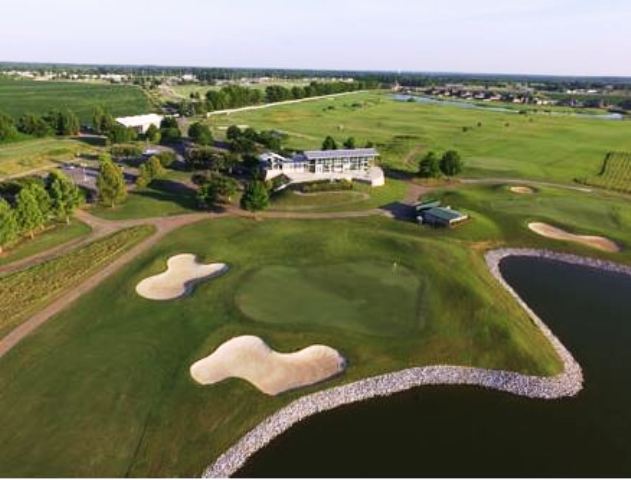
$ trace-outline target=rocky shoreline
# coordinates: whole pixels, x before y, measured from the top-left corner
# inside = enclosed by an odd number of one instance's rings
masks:
[[[500,260],[510,256],[523,256],[543,258],[631,275],[631,267],[602,260],[544,250],[526,249],[499,249],[486,252],[485,259],[492,274],[508,292],[512,295],[550,342],[563,363],[563,373],[549,377],[541,377],[500,370],[444,365],[416,367],[372,377],[304,396],[292,402],[264,420],[219,457],[203,473],[203,477],[227,477],[233,474],[246,462],[248,458],[299,421],[319,412],[330,410],[343,405],[379,396],[386,396],[422,385],[470,385],[493,389],[531,398],[552,399],[576,395],[582,389],[583,377],[581,368],[571,354],[542,321],[505,281],[500,271]]]

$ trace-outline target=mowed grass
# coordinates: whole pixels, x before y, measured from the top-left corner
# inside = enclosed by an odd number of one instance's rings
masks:
[[[97,106],[104,106],[113,116],[133,115],[151,111],[150,102],[139,87],[128,85],[113,85],[77,82],[18,80],[0,79],[0,111],[16,118],[26,113],[43,114],[53,109],[68,109],[74,112],[80,119],[82,123],[91,123],[93,109]]]
[[[150,185],[144,188],[136,188],[130,191],[125,202],[112,208],[103,206],[97,206],[90,211],[95,215],[110,220],[157,217],[189,213],[197,210],[196,191],[184,185],[178,181],[167,178],[154,180]],[[178,178],[177,174],[169,177]]]
[[[0,297],[2,301],[0,305],[0,336],[4,336],[23,321],[31,314],[41,309],[55,298],[100,269],[128,249],[153,232],[153,227],[141,226],[123,230],[50,260],[21,271],[0,276]]]
[[[345,97],[341,97],[234,114],[230,118],[212,117],[207,121],[214,127],[216,137],[226,133],[221,128],[228,124],[246,124],[258,129],[276,129],[289,134],[288,146],[301,149],[318,148],[326,135],[332,135],[340,143],[349,136],[354,136],[359,146],[371,141],[377,143],[383,164],[410,171],[416,170],[418,161],[427,150],[442,151],[453,148],[461,153],[466,163],[465,175],[481,177],[511,177],[540,179],[568,183],[577,177],[588,177],[599,173],[603,156],[610,150],[631,151],[631,123],[627,121],[614,121],[566,116],[527,115],[466,109],[445,105],[429,105],[396,101],[387,93],[363,93]]]
[[[396,202],[404,198],[408,187],[404,181],[388,178],[385,185],[380,187],[371,187],[356,181],[353,186],[353,190],[347,191],[314,192],[307,194],[301,194],[287,189],[271,195],[270,211],[289,211],[299,212],[303,211],[320,212],[351,211],[368,209],[385,206]]]
[[[200,222],[174,232],[38,330],[0,360],[0,469],[2,476],[131,476],[196,476],[222,452],[265,417],[304,393],[409,366],[445,363],[500,368],[540,374],[558,373],[560,364],[549,345],[520,308],[490,275],[480,254],[445,229],[442,236],[408,223],[378,217],[349,220],[268,220],[224,219]],[[276,350],[288,352],[319,342],[336,348],[350,361],[346,373],[326,383],[275,397],[266,396],[244,381],[232,379],[213,386],[198,386],[189,377],[189,366],[234,335],[258,334]],[[225,262],[231,267],[227,274],[198,285],[191,296],[173,302],[156,302],[140,298],[133,289],[140,279],[164,270],[167,257],[184,252],[195,253],[203,262]],[[238,304],[239,296],[252,291],[267,278],[276,288],[266,287],[282,304],[296,287],[305,301],[302,309],[296,302],[279,320],[261,315],[255,298],[251,298],[247,315]],[[357,313],[347,317],[349,302],[379,309],[363,322]],[[386,314],[402,301],[401,316],[394,321]],[[373,299],[376,281],[385,291]],[[320,292],[309,297],[312,286]],[[334,301],[317,301],[323,295]]]
[[[25,174],[29,172],[57,166],[62,162],[73,161],[78,154],[93,154],[99,152],[98,148],[75,138],[48,137],[50,138],[30,139],[0,145],[0,178],[13,175]]]
[[[598,175],[587,179],[585,183],[603,188],[627,193],[631,193],[631,153],[621,152],[611,152],[605,157],[601,171]]]
[[[58,245],[66,243],[88,234],[92,230],[89,226],[73,218],[69,224],[61,223],[55,223],[39,234],[34,239],[24,238],[4,251],[0,256],[0,265],[4,265],[36,254],[45,251]]]

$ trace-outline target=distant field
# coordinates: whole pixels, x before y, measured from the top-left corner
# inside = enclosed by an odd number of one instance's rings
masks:
[[[61,162],[73,160],[78,153],[93,153],[97,151],[96,147],[75,138],[48,137],[50,138],[32,139],[0,145],[0,179],[7,176],[27,173],[31,171],[55,166]]]
[[[100,105],[106,107],[112,115],[117,116],[138,114],[150,111],[151,107],[149,101],[140,88],[128,85],[115,85],[75,82],[62,82],[23,80],[10,80],[0,79],[0,110],[16,118],[25,113],[43,114],[52,109],[70,109],[78,115],[83,123],[91,121],[92,112],[95,106]]]
[[[225,126],[232,124],[244,124],[260,129],[277,129],[289,134],[288,146],[296,148],[318,148],[326,135],[333,135],[339,143],[349,136],[355,137],[358,146],[370,141],[377,143],[383,164],[410,171],[415,170],[420,157],[429,150],[443,151],[452,147],[460,151],[466,163],[465,175],[481,177],[520,177],[565,182],[572,182],[575,177],[588,177],[599,171],[602,159],[611,150],[631,151],[631,122],[564,116],[528,115],[467,109],[444,105],[427,105],[395,101],[387,94],[363,93],[356,95],[275,107],[269,109],[232,114],[228,117],[216,117],[208,120],[218,138],[225,134]]]
[[[631,153],[619,152],[609,152],[605,158],[603,164],[600,174],[587,179],[585,183],[596,186],[612,190],[631,193]]]

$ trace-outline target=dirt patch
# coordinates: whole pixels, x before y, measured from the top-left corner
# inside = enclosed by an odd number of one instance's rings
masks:
[[[588,235],[579,235],[568,232],[560,228],[541,222],[532,222],[528,224],[528,228],[538,234],[553,239],[570,241],[582,244],[602,251],[611,252],[619,252],[620,248],[615,242],[605,237]]]
[[[322,345],[312,345],[296,352],[284,354],[274,351],[259,337],[247,335],[232,338],[221,345],[210,355],[194,363],[190,368],[190,374],[195,381],[204,385],[214,384],[228,378],[235,377],[248,381],[261,391],[269,395],[276,395],[283,392],[320,382],[343,371],[346,365],[344,358],[333,348]]]

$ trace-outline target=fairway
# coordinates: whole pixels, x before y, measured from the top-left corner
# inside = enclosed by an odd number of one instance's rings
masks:
[[[481,256],[459,237],[473,222],[457,230],[438,232],[379,216],[352,220],[251,220],[231,218],[200,222],[177,230],[52,319],[0,360],[0,474],[7,476],[35,475],[43,471],[52,476],[195,476],[246,431],[290,401],[308,392],[415,365],[456,364],[506,369],[535,374],[558,373],[559,361],[545,338],[503,288],[491,277]],[[269,397],[244,380],[232,379],[201,387],[190,378],[189,367],[225,342],[240,335],[256,335],[277,352],[295,352],[309,345],[329,345],[349,361],[344,373],[322,384]],[[191,296],[159,303],[139,297],[134,289],[140,280],[163,271],[167,258],[182,252],[194,253],[202,263],[223,262],[231,266],[226,274],[197,285]],[[306,303],[302,306],[289,298],[294,293]]]
[[[358,262],[327,265],[312,265],[301,268],[282,266],[268,266],[253,273],[237,294],[237,303],[243,313],[254,320],[274,324],[304,325],[305,329],[315,325],[383,336],[401,336],[419,333],[425,322],[425,308],[422,285],[427,281],[413,271],[401,265],[374,261],[356,261]],[[278,295],[279,288],[282,284],[289,287],[286,293]]]
[[[537,114],[522,115],[510,113],[464,109],[447,105],[435,105],[394,101],[389,93],[360,93],[349,98],[341,97],[234,114],[228,118],[212,118],[208,120],[217,137],[224,136],[226,123],[249,125],[257,129],[275,129],[289,134],[288,147],[300,149],[319,148],[324,137],[331,134],[340,143],[351,135],[359,146],[371,141],[375,143],[381,155],[380,160],[384,165],[414,172],[422,155],[432,149],[440,152],[450,149],[457,149],[465,160],[465,175],[480,177],[514,177],[552,180],[568,184],[578,177],[591,177],[599,173],[604,155],[610,151],[631,151],[631,123],[627,121],[609,121],[596,118],[583,118]]]
[[[127,85],[114,85],[74,82],[48,81],[16,80],[0,79],[0,111],[16,118],[27,113],[44,114],[53,109],[69,109],[77,115],[82,123],[91,123],[93,109],[97,106],[103,106],[114,116],[134,115],[151,111],[150,102],[139,87]]]

